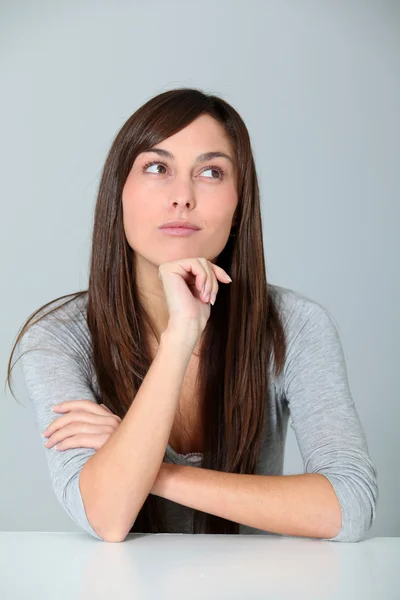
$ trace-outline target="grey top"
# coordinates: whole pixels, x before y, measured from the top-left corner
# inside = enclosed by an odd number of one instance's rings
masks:
[[[263,444],[257,463],[256,475],[282,475],[288,419],[296,437],[306,473],[321,473],[328,479],[336,492],[342,511],[342,527],[337,536],[326,540],[349,542],[361,541],[374,522],[379,491],[376,468],[370,457],[366,439],[349,386],[344,354],[337,327],[330,312],[319,303],[287,288],[268,284],[278,302],[287,337],[288,352],[283,373],[277,378],[270,372]],[[83,295],[57,312],[57,319],[62,314],[63,321],[61,325],[51,314],[26,332],[18,344],[21,353],[35,346],[35,350],[22,356],[20,362],[29,396],[33,404],[40,435],[58,415],[50,410],[53,405],[67,400],[84,399],[101,402],[97,381],[90,359],[90,336],[86,319],[87,295]],[[64,450],[47,449],[43,445],[53,489],[61,505],[78,526],[99,540],[103,539],[92,528],[87,518],[79,487],[79,475],[84,464],[97,450],[90,448],[76,448]],[[165,505],[169,533],[190,533],[194,509],[162,498]],[[168,443],[164,458],[165,462],[201,467],[201,453],[177,454]],[[240,524],[240,534],[280,535]]]

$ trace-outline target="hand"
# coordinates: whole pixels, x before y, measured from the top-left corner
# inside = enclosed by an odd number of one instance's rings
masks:
[[[57,444],[57,450],[62,450],[79,447],[83,447],[97,449],[101,448],[120,424],[121,418],[116,415],[103,404],[100,405],[89,400],[74,400],[70,401],[66,401],[53,407],[57,413],[66,413],[62,416],[56,418],[42,434],[48,439],[44,446],[50,448]]]
[[[159,277],[162,282],[169,314],[168,329],[180,328],[188,329],[198,336],[203,332],[210,315],[210,301],[214,302],[219,289],[218,280],[224,283],[228,283],[232,280],[223,269],[202,257],[197,258],[184,258],[164,263],[159,266]]]

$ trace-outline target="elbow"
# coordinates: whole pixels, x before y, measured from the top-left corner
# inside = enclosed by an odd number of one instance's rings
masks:
[[[371,528],[376,518],[376,510],[379,493],[376,470],[373,467],[368,477],[364,474],[358,474],[355,469],[352,475],[334,474],[324,473],[332,485],[334,489],[341,507],[342,517],[342,522],[339,531],[332,537],[323,539],[331,541],[344,542],[358,542],[364,540],[367,533]]]
[[[121,542],[125,541],[130,531],[130,530],[121,534],[121,532],[117,532],[114,530],[115,531],[110,531],[104,532],[103,536],[102,534],[102,539],[107,542]],[[133,525],[132,523],[131,528]]]
[[[61,505],[70,517],[78,526],[92,537],[100,541],[107,542],[116,542],[125,541],[127,534],[123,535],[118,531],[107,526],[102,520],[94,518],[90,511],[88,512],[82,496],[80,485],[80,476],[82,470],[74,473],[69,479],[63,482],[63,486],[53,486],[53,489]]]
[[[123,531],[115,529],[102,529],[101,532],[102,539],[107,542],[121,542],[125,541],[132,528],[135,521],[132,522],[128,530],[124,529]]]
[[[97,538],[107,542],[124,542],[127,537],[132,527],[134,522],[131,525],[129,530],[122,533],[120,530],[100,528],[100,527],[96,528],[99,534],[96,533],[92,527],[91,528]]]
[[[85,470],[81,469],[79,475],[69,482],[67,488],[72,498],[77,498],[78,506],[74,512],[79,518],[79,522],[84,529],[94,537],[102,541],[109,542],[124,542],[137,518],[137,511],[134,518],[127,527],[126,517],[122,525],[120,520],[105,518],[106,513],[111,513],[108,509],[103,506],[93,506],[93,501],[89,511],[87,499],[84,503],[84,497],[88,498],[89,494],[85,494],[85,488],[90,490],[90,484],[85,479]],[[64,500],[64,506],[68,506],[67,496]],[[92,493],[92,497],[97,495]]]
[[[120,535],[111,534],[107,534],[103,536],[103,541],[108,542],[121,542],[125,540],[126,536],[124,537],[118,536]]]

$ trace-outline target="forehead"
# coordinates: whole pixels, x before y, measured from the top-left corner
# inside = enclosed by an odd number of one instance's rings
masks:
[[[201,115],[182,129],[171,136],[163,140],[147,150],[150,151],[155,147],[163,149],[170,153],[170,159],[173,155],[177,155],[183,150],[186,156],[193,150],[196,154],[214,151],[219,151],[233,157],[233,150],[231,142],[223,126],[215,119],[209,115]]]

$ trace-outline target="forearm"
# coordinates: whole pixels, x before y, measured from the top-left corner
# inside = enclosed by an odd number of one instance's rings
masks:
[[[311,473],[294,475],[274,476],[235,474],[194,467],[163,463],[163,467],[150,493],[156,494],[174,502],[245,525],[270,532],[293,536],[323,538],[330,538],[336,536],[341,527],[342,514],[340,505],[335,492],[329,480],[321,474]]]
[[[88,519],[93,528],[105,541],[119,541],[125,537],[149,493],[162,463],[176,411],[184,378],[192,351],[189,343],[185,344],[180,336],[164,332],[156,355],[133,401],[124,418],[105,444],[86,462],[80,474],[80,490]]]

